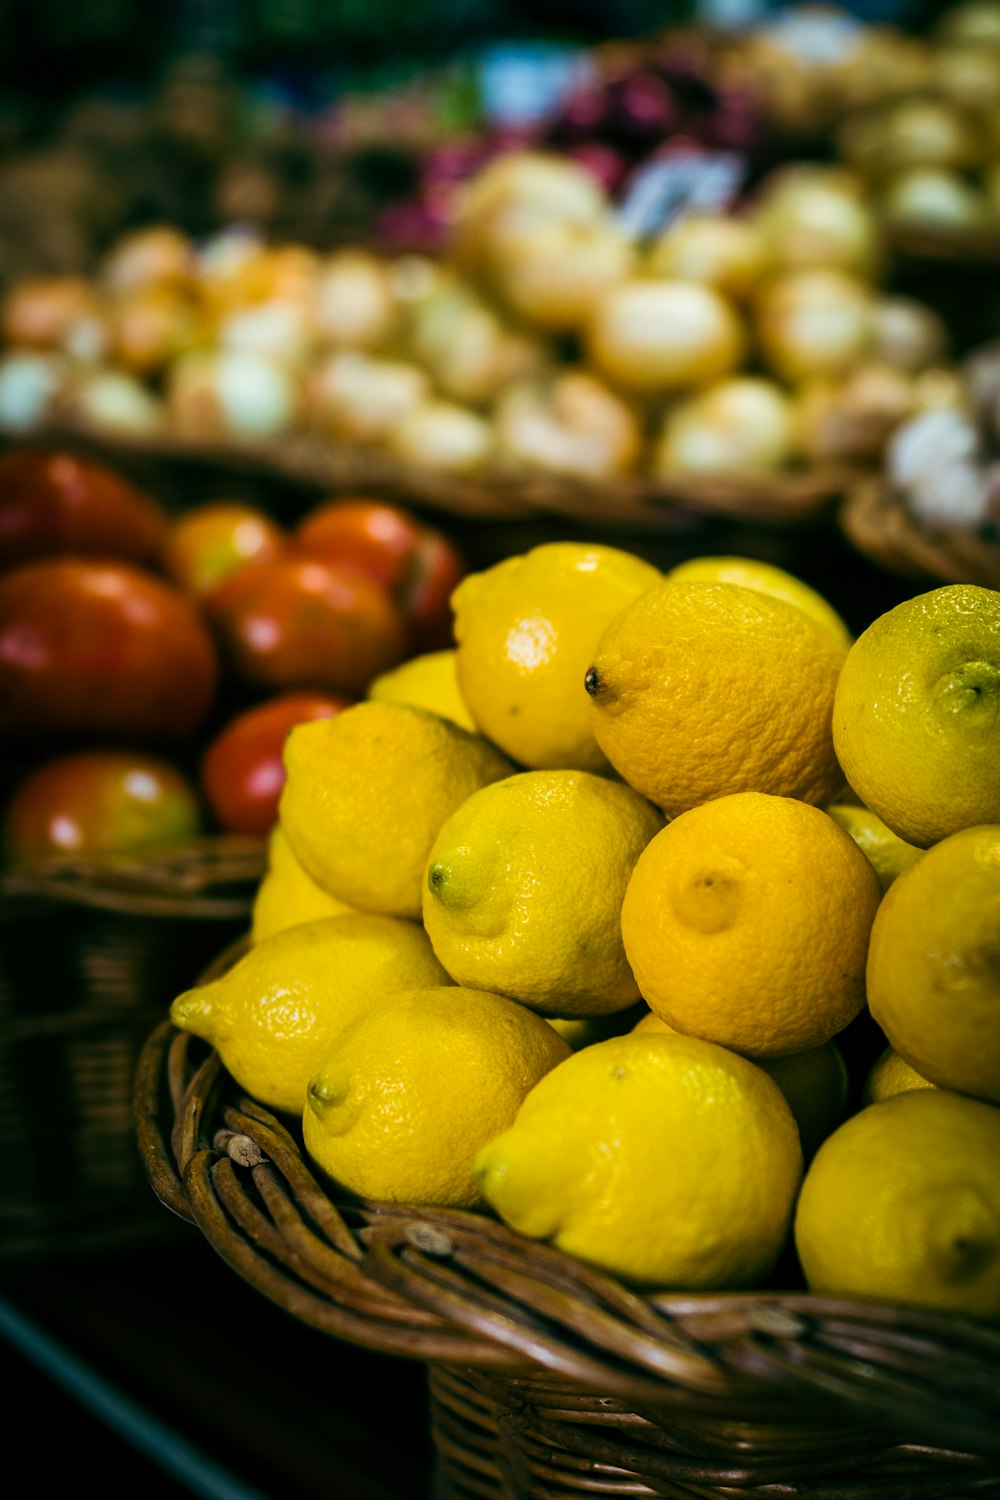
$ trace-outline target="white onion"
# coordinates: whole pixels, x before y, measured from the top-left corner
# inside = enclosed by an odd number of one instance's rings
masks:
[[[13,431],[29,431],[41,425],[51,416],[60,392],[66,385],[71,369],[70,363],[63,355],[49,352],[13,351],[0,357],[0,426]]]
[[[768,371],[794,384],[816,376],[838,376],[864,358],[871,345],[873,293],[870,284],[832,267],[785,273],[764,286],[754,302],[754,323],[761,356]]]
[[[121,370],[99,368],[79,373],[60,399],[60,411],[88,426],[112,433],[139,435],[155,433],[164,427],[165,415],[163,403],[143,384],[133,376]]]
[[[689,213],[674,221],[651,245],[642,270],[648,274],[666,279],[688,280],[708,284],[724,295],[743,300],[764,276],[767,264],[763,242],[755,224],[748,220],[725,214]]]
[[[687,281],[631,279],[617,284],[599,298],[585,333],[586,350],[594,367],[611,382],[631,391],[651,394],[676,392],[723,377],[737,368],[746,354],[747,331],[734,305],[709,286]]]
[[[667,414],[653,454],[653,472],[663,475],[755,472],[772,472],[784,466],[793,456],[793,426],[791,401],[775,382],[750,375],[726,380],[676,404]]]
[[[883,221],[893,227],[910,226],[937,226],[963,228],[975,227],[986,221],[989,201],[981,188],[949,169],[929,166],[918,166],[899,172],[881,187],[878,203]]]
[[[513,467],[598,478],[627,472],[636,466],[642,442],[642,427],[634,408],[585,370],[567,369],[544,381],[538,380],[513,385],[500,398],[493,413],[498,457]]]
[[[582,224],[567,220],[545,221],[515,237],[492,263],[492,280],[497,293],[514,314],[533,326],[549,331],[568,332],[577,329],[586,321],[596,298],[610,286],[624,279],[632,270],[636,252],[627,237],[610,221]]]
[[[493,455],[493,429],[491,423],[477,413],[456,403],[433,401],[423,405],[402,420],[394,429],[388,439],[389,450],[402,462],[459,476],[473,475],[482,471]]]
[[[467,287],[457,283],[432,296],[414,312],[408,342],[408,353],[427,370],[443,395],[461,404],[479,406],[489,404],[509,382],[537,372],[548,358],[541,342],[507,324],[497,312]]]
[[[914,373],[939,363],[947,356],[949,341],[948,331],[944,321],[934,309],[916,299],[900,295],[886,295],[875,298],[872,309],[872,355],[874,359]]]
[[[187,284],[194,278],[197,263],[193,242],[177,228],[167,225],[155,225],[131,231],[116,242],[105,256],[100,273],[103,284],[113,295],[147,285],[160,283]]]
[[[981,457],[981,441],[978,433],[967,412],[950,409],[938,409],[920,413],[896,430],[889,442],[886,455],[886,472],[892,484],[903,489],[911,489],[924,474],[930,472],[940,465],[967,461],[978,462]]]
[[[299,393],[290,371],[270,357],[244,352],[217,350],[192,352],[179,358],[168,371],[166,394],[169,418],[178,432],[193,438],[224,436],[271,437],[287,430],[298,413]]]
[[[307,385],[308,418],[311,423],[344,438],[365,442],[381,441],[407,416],[425,404],[431,397],[431,383],[426,373],[413,364],[370,356],[352,351],[341,351],[325,359],[310,374]]]
[[[399,311],[388,263],[363,251],[345,250],[331,255],[321,264],[316,281],[313,314],[315,335],[319,341],[341,347],[371,352],[384,348],[398,331]]]
[[[876,218],[868,204],[859,195],[857,186],[837,171],[818,168],[785,175],[763,194],[754,217],[771,270],[776,270],[831,266],[859,273],[871,273],[879,257],[880,239]]]

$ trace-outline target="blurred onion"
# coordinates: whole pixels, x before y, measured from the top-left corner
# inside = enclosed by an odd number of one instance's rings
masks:
[[[628,472],[635,467],[642,443],[642,428],[637,414],[629,404],[585,370],[566,369],[545,380],[536,380],[513,385],[500,397],[493,414],[498,458],[512,467],[597,478]]]
[[[592,173],[583,165],[553,152],[514,150],[498,156],[457,190],[448,247],[455,264],[477,274],[501,252],[506,236],[522,232],[527,225],[547,219],[592,224],[604,219],[608,210],[608,195]]]
[[[861,198],[859,185],[837,169],[803,167],[780,175],[763,192],[753,217],[771,270],[823,267],[834,267],[857,273],[871,273],[877,263],[880,247],[877,221],[869,205]]]
[[[596,298],[607,288],[624,279],[632,270],[635,254],[632,244],[610,219],[584,224],[558,220],[541,222],[517,236],[506,247],[502,257],[493,263],[493,283],[500,297],[514,313],[532,326],[554,332],[568,332],[579,328],[588,317]]]
[[[599,297],[585,332],[586,347],[593,366],[613,383],[640,393],[670,393],[720,378],[738,367],[746,352],[747,336],[743,321],[732,303],[709,286],[690,281],[630,279],[617,284]]]
[[[90,285],[83,278],[56,276],[33,276],[14,282],[5,293],[0,311],[0,332],[6,344],[25,349],[59,350],[82,355],[85,351],[73,348],[73,344],[88,328],[105,329],[101,307]],[[87,358],[101,352],[100,338],[94,350],[87,349]]]
[[[538,340],[508,325],[494,309],[464,285],[456,282],[426,299],[412,314],[407,346],[408,354],[427,370],[442,393],[456,402],[476,406],[488,404],[512,381],[537,372],[547,360],[547,352]]]
[[[689,280],[710,285],[724,295],[740,300],[748,296],[764,274],[767,264],[764,246],[758,229],[751,221],[730,215],[692,212],[673,221],[650,246],[643,270],[650,275],[667,279]]]
[[[202,316],[188,293],[171,283],[140,285],[124,293],[112,303],[108,315],[111,357],[128,372],[140,375],[152,375],[162,370],[176,357],[204,340],[206,333]]]
[[[398,331],[399,312],[389,262],[366,252],[352,249],[335,253],[324,260],[317,275],[313,313],[315,335],[318,341],[338,347],[374,352],[384,348]]]
[[[475,412],[456,403],[431,400],[406,417],[393,429],[388,441],[389,450],[401,462],[458,476],[477,474],[485,468],[493,455],[493,429],[491,423]]]
[[[370,356],[354,351],[340,351],[324,359],[309,375],[306,388],[307,417],[310,423],[346,439],[362,442],[375,442],[385,439],[399,422],[425,404],[431,398],[431,383],[426,373],[413,364]]]
[[[0,356],[0,427],[15,432],[29,431],[44,424],[52,415],[59,394],[68,381],[72,367],[66,357],[59,353],[27,351],[13,351]]]
[[[914,298],[900,295],[886,295],[875,298],[872,309],[873,334],[871,352],[874,360],[914,373],[939,363],[947,356],[949,343],[948,331],[944,321],[934,309]]]
[[[167,372],[166,399],[169,418],[177,433],[195,439],[225,436],[270,437],[288,430],[298,413],[299,397],[296,384],[288,369],[268,356],[240,351],[195,351],[180,357]]]
[[[59,414],[85,426],[116,434],[141,435],[155,433],[163,428],[165,416],[163,404],[139,379],[124,371],[105,368],[78,371],[58,397]]]
[[[169,225],[155,225],[128,232],[108,250],[100,269],[101,280],[108,291],[115,295],[141,286],[164,283],[178,285],[188,285],[195,275],[196,257],[193,242],[182,231]]]
[[[768,370],[785,380],[795,383],[817,376],[840,375],[867,355],[871,345],[874,292],[869,284],[845,272],[829,268],[784,273],[763,287],[754,302],[754,321],[761,357]]]
[[[789,397],[775,382],[752,375],[728,379],[674,405],[668,412],[653,453],[652,468],[655,474],[767,473],[782,469],[794,455],[792,407]]]
[[[900,370],[882,364],[867,364],[853,371],[841,381],[817,381],[801,390],[796,403],[796,427],[799,444],[808,458],[815,462],[865,462],[882,457],[888,437],[916,411],[916,398],[912,380]]]
[[[983,223],[988,216],[988,201],[983,190],[951,170],[928,166],[920,166],[899,172],[880,188],[878,206],[883,222],[894,228],[929,226],[964,229],[973,228]]]

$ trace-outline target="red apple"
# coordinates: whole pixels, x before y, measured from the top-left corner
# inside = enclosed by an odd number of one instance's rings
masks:
[[[0,568],[43,556],[73,553],[151,563],[157,559],[167,534],[168,516],[158,503],[118,473],[98,460],[74,453],[31,446],[17,446],[0,453]]]
[[[0,740],[20,740],[55,735],[179,744],[190,739],[203,722],[214,699],[218,678],[217,647],[198,607],[173,586],[132,564],[71,558],[34,560],[0,576]]]
[[[383,586],[357,570],[300,557],[281,557],[236,570],[205,601],[225,658],[238,679],[253,686],[274,689],[308,688],[350,696],[361,694],[372,679],[400,661],[406,653],[406,627],[400,610]]]
[[[201,760],[200,773],[201,787],[209,808],[223,831],[251,835],[266,835],[277,821],[279,800],[285,780],[283,749],[289,731],[294,725],[309,720],[334,716],[356,700],[313,692],[300,691],[284,693],[247,708],[229,720],[210,743]]]
[[[182,844],[202,832],[202,815],[197,791],[176,766],[148,754],[117,750],[97,749],[60,756],[43,764],[16,787],[5,811],[2,836],[3,858],[7,868],[22,868],[55,859],[145,854]]]
[[[220,500],[201,504],[171,520],[162,555],[162,564],[167,575],[180,587],[199,598],[206,596],[229,575],[248,563],[268,560],[282,554],[287,548],[286,534],[281,526],[260,508],[245,502]]]

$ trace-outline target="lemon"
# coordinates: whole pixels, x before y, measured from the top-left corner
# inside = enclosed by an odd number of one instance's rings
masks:
[[[582,683],[603,626],[634,597],[663,579],[662,571],[633,554],[606,545],[554,541],[507,558],[482,571],[467,574],[451,595],[457,654],[457,673],[462,693],[480,730],[522,767],[607,771],[607,762],[595,740]]]
[[[341,915],[353,909],[317,886],[304,871],[292,851],[280,822],[274,826],[269,837],[266,870],[254,896],[251,918],[251,940],[256,942],[289,926],[327,916]]]
[[[865,1080],[861,1100],[862,1104],[874,1103],[912,1089],[937,1087],[914,1069],[890,1047],[886,1047],[873,1064]]]
[[[867,966],[869,1009],[891,1045],[918,1073],[940,1086],[1000,1103],[1000,824],[962,830],[936,844],[898,878],[886,894],[872,927]]]
[[[287,737],[284,754],[286,777],[279,804],[279,821],[297,858],[314,883],[353,907],[417,920],[421,914],[423,879],[428,853],[442,823],[469,794],[488,783],[510,775],[515,769],[488,741],[429,711],[398,703],[367,701],[355,704],[334,717],[295,725]]]
[[[874,868],[849,835],[822,810],[800,801],[757,793],[739,793],[708,802],[677,817],[652,839],[637,861],[622,904],[621,925],[625,951],[646,1004],[675,1028],[755,1056],[795,1053],[820,1046],[845,1028],[864,1007],[867,942],[882,893]]]
[[[820,1295],[870,1297],[985,1318],[1000,1318],[1000,1109],[941,1089],[916,1089],[870,1104],[845,1122],[824,1142],[804,1176],[794,1222],[794,1241],[809,1288]]]
[[[455,647],[412,657],[374,679],[367,690],[367,699],[398,702],[425,709],[451,720],[470,732],[476,732],[477,727],[461,693],[457,675],[457,652]]]
[[[624,952],[620,926],[621,905],[635,862],[664,821],[661,814],[629,787],[582,770],[524,771],[471,794],[442,825],[429,854],[423,901],[423,922],[438,958],[458,984],[497,990],[547,1015],[576,1017],[618,1011],[638,1000],[638,989]]]
[[[853,635],[840,615],[819,592],[788,571],[760,560],[730,555],[708,555],[695,557],[673,567],[666,576],[669,580],[677,582],[732,583],[759,591],[797,606],[830,632],[836,641],[846,648],[853,643]]]
[[[574,1051],[616,1035],[624,1034],[634,1027],[629,1024],[634,1012],[642,1002],[637,1002],[635,1006],[611,1013],[581,1017],[559,1017],[545,1016],[547,1020],[568,1043]]]
[[[760,1068],[734,1053],[703,1040],[679,1035],[631,1034],[586,1047],[555,1067],[528,1094],[510,1128],[479,1151],[475,1169],[485,1197],[508,1226],[532,1238],[545,1240],[599,1268],[645,1286],[691,1290],[752,1286],[766,1276],[786,1242],[803,1165],[798,1130],[782,1091]]]
[[[328,1055],[341,1027],[369,1004],[373,992],[421,984],[446,985],[450,982],[418,923],[370,913],[350,913],[290,926],[254,944],[222,977],[177,995],[169,1010],[174,1025],[211,1043],[234,1080],[254,1098],[271,1108],[300,1114],[309,1080]]]
[[[826,812],[848,832],[873,864],[884,892],[902,872],[910,866],[923,852],[920,848],[901,839],[875,814],[866,808],[849,803],[836,803],[826,806]]]
[[[849,1075],[843,1055],[836,1043],[832,1039],[819,1046],[798,1053],[769,1057],[757,1057],[752,1060],[777,1083],[789,1104],[798,1127],[804,1158],[810,1159],[820,1144],[843,1118],[849,1101]],[[632,1029],[636,1033],[673,1032],[673,1028],[653,1011],[648,1011]]]
[[[1000,592],[971,584],[953,584],[934,589],[898,604],[871,623],[851,647],[836,690],[833,726],[835,748],[848,781],[861,800],[901,838],[923,848],[965,827],[1000,821],[1000,757],[996,752],[1000,718]]]
[[[308,1154],[325,1173],[347,1190],[369,1199],[469,1208],[483,1204],[472,1166],[478,1147],[511,1123],[524,1096],[545,1073],[571,1053],[567,1043],[540,1017],[502,996],[466,988],[426,986],[374,999],[371,1005],[339,1034],[335,1048],[309,1083],[302,1135]]]
[[[831,717],[837,680],[847,652],[829,630],[790,602],[732,583],[690,583],[666,579],[623,608],[604,630],[583,681],[591,700],[594,734],[611,764],[628,783],[672,816],[716,796],[748,791],[785,795],[816,803],[831,800],[843,781],[833,748]]]

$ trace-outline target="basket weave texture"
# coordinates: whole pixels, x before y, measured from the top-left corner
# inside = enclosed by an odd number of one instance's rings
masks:
[[[0,878],[0,1241],[0,1259],[84,1252],[163,1233],[163,1214],[151,1211],[149,1190],[136,1147],[132,1113],[133,1078],[143,1043],[174,994],[194,981],[218,948],[243,929],[265,858],[255,842],[208,840],[147,861],[117,866],[69,863]]]
[[[664,1496],[682,1500],[754,1497],[760,1500],[968,1500],[1000,1494],[1000,1332],[972,1322],[874,1302],[821,1299],[801,1290],[643,1296],[556,1249],[523,1239],[485,1214],[332,1197],[306,1159],[295,1120],[278,1118],[239,1092],[215,1053],[162,1020],[145,1042],[135,1080],[135,1128],[143,1164],[157,1198],[196,1227],[229,1266],[267,1298],[322,1334],[385,1354],[423,1361],[428,1370],[436,1470],[435,1500],[570,1500],[591,1496]]]
[[[951,583],[969,583],[1000,589],[1000,536],[992,538],[974,530],[930,525],[917,519],[883,479],[871,476],[851,487],[839,510],[838,523],[846,538],[857,550],[881,566],[902,576]]]

